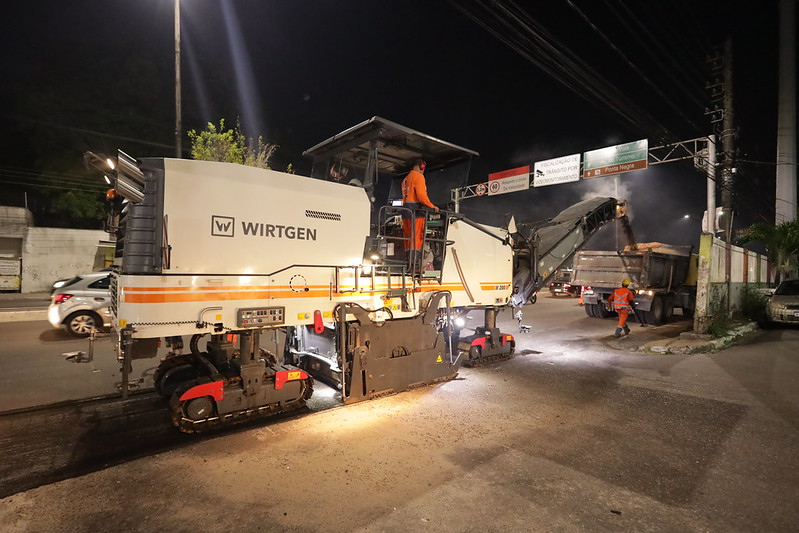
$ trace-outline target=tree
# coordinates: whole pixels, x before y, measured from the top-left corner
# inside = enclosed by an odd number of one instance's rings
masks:
[[[188,134],[191,144],[191,156],[196,160],[217,161],[235,163],[269,169],[269,161],[278,146],[274,144],[264,143],[263,138],[259,136],[257,141],[251,138],[248,141],[241,131],[238,123],[234,129],[225,129],[225,119],[221,119],[218,127],[212,123],[208,123],[205,131],[190,130]]]
[[[753,224],[745,235],[739,240],[739,244],[745,244],[756,241],[764,244],[768,257],[775,269],[776,273],[775,282],[779,283],[783,276],[789,276],[795,269],[799,252],[799,218],[792,221],[784,222],[776,226],[764,223]]]

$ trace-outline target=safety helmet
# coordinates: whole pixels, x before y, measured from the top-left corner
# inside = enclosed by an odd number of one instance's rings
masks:
[[[622,286],[625,287],[629,286],[631,282],[630,281],[629,279],[624,279],[622,282]]]

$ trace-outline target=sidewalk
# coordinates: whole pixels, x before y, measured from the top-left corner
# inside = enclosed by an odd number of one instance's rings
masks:
[[[745,335],[758,330],[757,323],[749,322],[732,329],[726,336],[718,337],[707,334],[698,334],[691,331],[682,332],[677,338],[660,339],[646,343],[638,347],[637,351],[652,353],[677,354],[688,354],[716,352],[729,346]]]
[[[49,292],[16,293],[10,292],[0,292],[0,322],[38,321],[47,319],[47,311],[51,298]]]
[[[656,326],[649,326],[639,329],[638,324],[631,323],[631,335],[618,338],[611,337],[607,344],[617,349],[642,353],[659,354],[683,354],[712,353],[723,349],[733,344],[742,337],[759,329],[756,323],[752,322],[740,324],[733,328],[724,337],[715,337],[714,335],[693,333],[691,321],[680,321]]]

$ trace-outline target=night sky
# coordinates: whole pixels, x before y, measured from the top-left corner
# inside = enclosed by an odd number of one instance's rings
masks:
[[[776,118],[777,1],[705,1],[553,0],[544,2],[409,0],[182,0],[183,129],[202,129],[207,121],[240,121],[245,133],[281,145],[273,164],[279,170],[291,162],[301,175],[311,170],[301,151],[375,114],[480,153],[472,168],[470,183],[485,181],[487,174],[554,157],[645,138],[655,147],[665,140],[687,140],[714,132],[705,111],[710,70],[706,61],[730,34],[734,40],[735,116],[738,138],[737,227],[773,219]],[[68,2],[45,1],[15,4],[0,23],[4,42],[0,107],[4,123],[0,152],[1,204],[18,205],[22,190],[43,177],[87,188],[89,176],[79,168],[84,150],[113,153],[117,147],[137,157],[174,155],[174,39],[173,0],[77,0]],[[688,164],[673,163],[620,176],[618,197],[629,199],[637,240],[696,245],[701,214],[705,207],[705,178]],[[543,220],[587,196],[616,194],[616,180],[610,177],[463,202],[463,211],[478,221],[500,224],[510,212],[522,221]],[[526,24],[554,48],[554,55],[518,44],[527,36],[499,26],[502,9],[522,6]],[[607,81],[619,95],[615,105],[633,105],[648,119],[634,123],[624,119],[606,98],[591,96],[574,75],[590,76]],[[446,187],[431,185],[437,204],[447,204]],[[552,63],[564,64],[569,53],[580,62],[559,71]],[[514,38],[517,50],[491,34],[492,28],[506,38]]]

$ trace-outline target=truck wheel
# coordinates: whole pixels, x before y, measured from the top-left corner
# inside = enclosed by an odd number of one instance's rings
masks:
[[[534,304],[536,303],[537,299],[537,291],[535,291],[531,296],[529,299],[529,303]]]
[[[663,301],[662,297],[658,295],[654,297],[649,311],[645,312],[645,319],[648,324],[656,326],[661,325],[663,321]]]
[[[604,319],[609,317],[614,313],[608,310],[602,302],[598,302],[600,303],[595,304],[594,315],[595,317]]]
[[[63,322],[63,326],[66,332],[71,335],[77,337],[88,337],[93,329],[99,329],[102,325],[102,321],[96,313],[89,311],[78,311],[69,315]]]
[[[595,316],[594,312],[594,308],[597,306],[594,304],[585,304],[584,307],[586,313],[589,317],[593,317]]]
[[[663,322],[666,323],[671,321],[673,315],[674,305],[674,299],[670,296],[666,296],[663,300]]]

